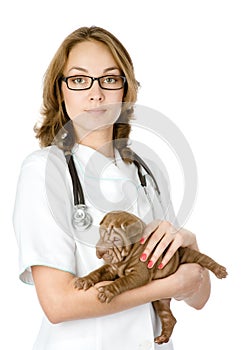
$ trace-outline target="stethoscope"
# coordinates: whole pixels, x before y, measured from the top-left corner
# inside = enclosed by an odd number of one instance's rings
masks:
[[[72,182],[73,191],[74,209],[73,213],[72,222],[74,228],[80,231],[84,231],[88,229],[92,224],[93,220],[91,215],[88,211],[88,208],[86,204],[83,190],[79,179],[74,160],[73,156],[72,151],[65,151],[64,149],[64,154],[68,167]],[[162,206],[160,194],[160,190],[156,180],[150,169],[140,156],[139,156],[134,152],[132,152],[131,160],[135,165],[137,169],[137,173],[139,178],[140,184],[144,190],[146,196],[153,212],[153,204],[151,199],[147,190],[147,175],[149,175],[153,183],[153,186],[161,206]],[[146,173],[147,174],[143,174],[143,168]]]

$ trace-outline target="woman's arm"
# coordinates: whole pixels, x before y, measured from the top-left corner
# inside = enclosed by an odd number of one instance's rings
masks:
[[[189,298],[200,288],[201,282],[199,270],[201,268],[196,264],[188,264],[188,270],[186,274],[184,265],[180,266],[176,273],[166,278],[159,280],[155,280],[145,286],[125,292],[115,298],[108,304],[100,302],[97,297],[97,289],[100,285],[111,282],[102,282],[86,291],[74,289],[75,276],[67,272],[44,266],[32,266],[32,273],[38,297],[43,310],[50,322],[56,324],[64,321],[102,316],[107,315],[121,311],[147,303],[155,300],[172,297],[181,299],[183,295]]]

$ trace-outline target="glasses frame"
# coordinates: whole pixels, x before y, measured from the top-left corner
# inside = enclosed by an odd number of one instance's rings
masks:
[[[109,74],[111,75],[106,75],[98,77],[93,77],[85,75],[79,74],[81,75],[75,75],[64,77],[64,76],[60,79],[66,83],[68,89],[74,91],[82,91],[91,89],[91,88],[93,85],[94,81],[98,81],[99,87],[104,90],[108,90],[112,91],[116,90],[120,90],[124,87],[127,80],[125,76],[121,75],[115,75]],[[73,78],[75,77],[86,77],[91,79],[91,83],[89,87],[85,88],[79,89],[70,88],[68,84],[68,79]],[[122,87],[118,88],[108,88],[102,87],[100,80],[101,79],[106,77],[118,77],[122,78],[123,83]]]

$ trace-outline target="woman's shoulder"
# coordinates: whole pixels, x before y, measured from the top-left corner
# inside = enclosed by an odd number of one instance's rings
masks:
[[[46,148],[39,149],[32,152],[27,155],[24,159],[22,163],[22,165],[27,165],[34,162],[34,163],[38,163],[41,162],[46,161],[50,147],[44,147]]]
[[[55,146],[48,146],[34,151],[27,155],[24,159],[22,163],[22,168],[27,166],[27,167],[31,165],[40,166],[46,165],[48,161],[57,158],[61,159],[62,156],[63,158],[63,153],[60,149]]]
[[[26,156],[22,163],[19,174],[17,187],[22,194],[24,190],[26,194],[32,192],[31,195],[39,192],[39,197],[41,196],[40,191],[43,191],[43,193],[52,192],[55,187],[56,190],[58,186],[60,189],[62,185],[66,189],[65,185],[66,177],[66,169],[67,165],[62,150],[61,150],[55,146],[49,146],[35,151]]]

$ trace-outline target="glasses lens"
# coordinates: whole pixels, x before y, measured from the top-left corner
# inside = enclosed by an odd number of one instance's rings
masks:
[[[67,80],[68,88],[69,88],[73,90],[81,90],[90,88],[91,84],[92,84],[92,80],[91,78],[87,76],[77,75],[78,76],[73,76],[68,78]]]
[[[99,79],[100,86],[104,89],[111,90],[115,90],[123,88],[124,84],[124,77],[116,75],[107,75],[109,76],[104,76],[100,78]]]

